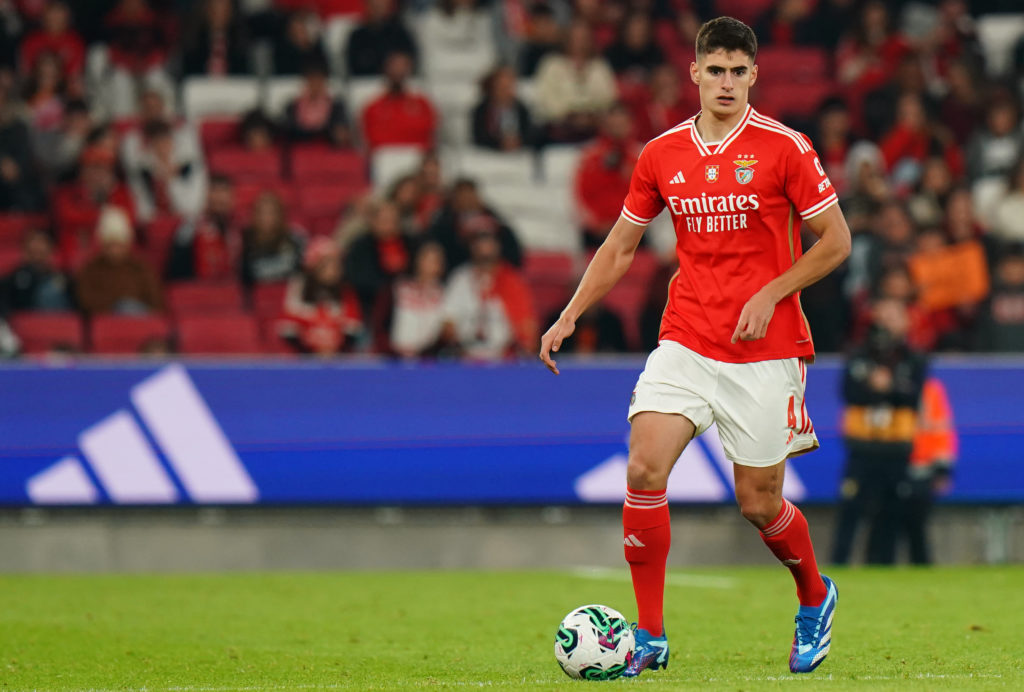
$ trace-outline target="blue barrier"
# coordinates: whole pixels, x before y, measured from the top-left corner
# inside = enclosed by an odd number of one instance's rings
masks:
[[[598,362],[565,362],[560,378],[533,364],[492,366],[440,365],[409,366],[375,363],[138,363],[10,364],[0,369],[0,504],[331,503],[573,503],[621,501],[628,427],[624,412],[643,359],[632,358]],[[1024,502],[1024,440],[1024,360],[974,361],[939,361],[934,370],[950,391],[960,437],[960,462],[951,500],[969,502]],[[838,435],[840,362],[826,359],[809,369],[808,406],[823,448],[793,461],[786,492],[797,500],[833,502],[844,455]],[[730,501],[731,474],[712,431],[689,448],[671,482],[670,497],[677,501]]]

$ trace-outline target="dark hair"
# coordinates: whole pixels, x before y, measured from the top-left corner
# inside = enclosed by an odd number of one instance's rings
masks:
[[[738,50],[746,54],[753,60],[757,52],[757,39],[751,28],[744,23],[732,17],[724,16],[706,22],[700,27],[696,39],[696,56],[700,57],[720,49],[730,52]]]

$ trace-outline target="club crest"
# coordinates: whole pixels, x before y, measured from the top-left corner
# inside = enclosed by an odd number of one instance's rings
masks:
[[[736,181],[741,184],[747,184],[751,182],[754,172],[753,166],[759,162],[757,160],[745,159],[738,160],[734,160],[733,163],[738,166],[735,170]]]
[[[719,177],[719,165],[706,165],[705,170],[705,179],[707,183],[713,183],[717,181]]]

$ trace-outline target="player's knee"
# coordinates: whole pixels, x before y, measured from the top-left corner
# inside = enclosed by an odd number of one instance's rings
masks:
[[[627,483],[630,488],[641,490],[654,490],[666,488],[669,469],[668,465],[658,463],[648,455],[641,453],[630,453],[627,470]]]
[[[779,501],[773,493],[764,493],[755,491],[749,492],[742,492],[738,490],[736,496],[737,501],[741,515],[756,527],[761,528],[768,525],[779,511]]]

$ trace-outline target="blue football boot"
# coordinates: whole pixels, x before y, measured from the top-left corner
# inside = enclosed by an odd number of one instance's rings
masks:
[[[825,659],[830,649],[832,624],[838,598],[838,592],[834,583],[829,577],[822,575],[822,579],[827,589],[827,595],[819,607],[801,606],[795,618],[796,628],[789,663],[791,673],[807,673],[812,671]]]
[[[634,623],[635,643],[632,659],[626,669],[622,674],[622,677],[638,677],[645,669],[655,670],[667,667],[669,656],[669,648],[666,634],[663,629],[663,634],[657,637],[650,634],[647,630],[638,628]]]

